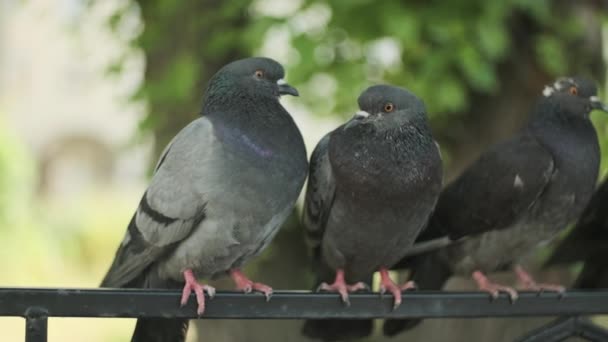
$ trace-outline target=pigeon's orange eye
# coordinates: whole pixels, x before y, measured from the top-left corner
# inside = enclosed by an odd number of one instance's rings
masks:
[[[255,72],[255,76],[258,78],[263,78],[264,76],[264,71],[262,70],[256,70]]]
[[[394,109],[394,105],[391,103],[386,103],[384,107],[384,111],[388,113],[388,112],[392,112]]]
[[[573,95],[577,95],[578,93],[578,91],[576,87],[574,86],[573,86],[569,88],[569,93]]]

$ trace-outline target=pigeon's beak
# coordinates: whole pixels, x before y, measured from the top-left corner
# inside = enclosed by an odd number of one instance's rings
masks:
[[[345,125],[343,129],[348,129],[356,125],[362,121],[364,119],[370,116],[369,112],[363,111],[357,111],[351,120],[348,121]]]
[[[593,109],[598,110],[605,111],[603,112],[608,112],[608,105],[600,101],[600,100],[597,96],[593,96],[589,98]]]
[[[293,87],[286,83],[286,81],[280,78],[277,82],[278,87],[280,96],[281,95],[286,95],[299,96],[299,92]]]

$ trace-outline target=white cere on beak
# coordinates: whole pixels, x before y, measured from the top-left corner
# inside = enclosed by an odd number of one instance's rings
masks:
[[[280,85],[288,84],[287,83],[284,79],[280,78],[282,79],[277,80],[276,84],[277,82],[277,85],[281,86]]]
[[[358,111],[355,113],[355,117],[360,118],[365,118],[371,115],[368,112],[364,111]]]
[[[598,96],[592,96],[588,98],[590,99],[589,100],[592,102],[600,102],[600,100]]]
[[[545,86],[544,90],[543,91],[543,95],[546,97],[550,97],[548,96],[552,95],[555,90],[554,88],[549,86]]]

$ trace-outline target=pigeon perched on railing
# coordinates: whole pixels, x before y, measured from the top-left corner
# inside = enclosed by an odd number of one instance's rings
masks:
[[[249,58],[230,63],[217,72],[210,80],[203,102],[201,116],[180,131],[163,152],[150,183],[129,226],[111,267],[100,286],[106,287],[183,288],[181,304],[186,305],[192,291],[196,294],[199,315],[203,314],[205,307],[204,290],[211,298],[215,290],[209,286],[199,284],[195,277],[208,278],[229,273],[241,291],[262,291],[268,299],[273,289],[263,284],[252,282],[240,272],[239,268],[268,245],[283,222],[291,212],[305,180],[307,169],[305,146],[301,135],[292,118],[279,102],[279,97],[285,94],[298,95],[296,90],[283,81],[284,69],[279,63],[267,58]],[[135,330],[132,341],[183,341],[188,321],[174,319],[139,319]]]
[[[419,238],[420,242],[448,236],[454,243],[440,250],[404,260],[399,265],[412,268],[412,278],[423,289],[440,289],[452,274],[472,276],[480,289],[488,292],[495,298],[499,292],[507,292],[513,301],[518,297],[515,289],[491,282],[484,273],[513,267],[524,289],[535,290],[564,291],[561,285],[539,284],[519,265],[520,259],[555,237],[579,216],[591,197],[597,181],[600,157],[597,134],[589,118],[590,112],[595,109],[607,111],[608,107],[599,101],[595,84],[584,78],[559,78],[554,84],[547,86],[533,111],[528,124],[512,138],[489,149],[442,192],[428,227]],[[392,335],[415,326],[421,320],[388,320],[384,326],[385,334]]]
[[[573,285],[574,288],[589,289],[608,288],[608,235],[608,180],[605,180],[596,191],[574,228],[553,251],[551,257],[546,261],[545,266],[553,266],[561,264],[569,264],[583,261],[583,267]]]
[[[319,142],[312,155],[310,165],[310,176],[306,194],[303,220],[308,236],[313,243],[317,276],[320,284],[319,289],[339,293],[343,301],[348,304],[348,292],[367,288],[366,283],[375,271],[380,271],[382,292],[387,291],[393,295],[395,308],[401,304],[401,291],[413,288],[412,282],[400,287],[390,279],[387,269],[402,258],[407,247],[412,244],[428,219],[440,193],[442,182],[442,164],[438,148],[431,134],[423,102],[409,91],[394,86],[378,85],[366,89],[358,99],[360,109],[351,120],[328,134]],[[307,336],[330,340],[354,337],[368,334],[371,329],[371,321],[310,320],[306,322],[303,331]]]

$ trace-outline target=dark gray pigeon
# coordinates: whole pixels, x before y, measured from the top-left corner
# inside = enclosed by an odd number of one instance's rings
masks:
[[[545,266],[550,266],[583,262],[583,268],[574,283],[573,288],[589,289],[608,288],[608,180],[605,180],[594,194],[585,210],[579,219],[577,224],[568,235],[553,251]]]
[[[292,118],[278,101],[282,94],[298,95],[297,91],[283,81],[284,69],[279,63],[267,58],[249,58],[230,63],[217,72],[210,80],[203,103],[201,116],[180,131],[163,152],[149,186],[144,194],[132,219],[112,265],[102,283],[101,287],[172,288],[183,287],[182,305],[186,304],[193,290],[196,295],[199,315],[203,314],[205,303],[204,290],[211,298],[215,292],[212,287],[199,284],[195,277],[208,278],[229,273],[236,283],[238,289],[248,292],[253,290],[263,292],[268,298],[273,290],[266,285],[252,282],[241,273],[239,268],[266,247],[292,210],[305,180],[307,169],[306,153],[302,137]],[[132,341],[183,341],[187,328],[187,320],[139,319],[135,330]]]
[[[403,257],[404,247],[411,245],[427,220],[437,200],[442,185],[442,164],[437,146],[432,137],[423,102],[407,90],[387,85],[378,85],[366,89],[358,99],[360,111],[348,122],[326,135],[318,144],[311,158],[310,176],[306,194],[303,223],[314,246],[319,282],[335,279],[332,284],[322,283],[319,289],[338,292],[344,302],[348,304],[348,292],[366,288],[362,280],[367,280],[376,271],[380,271],[382,292],[387,291],[393,294],[395,308],[401,303],[401,291],[412,288],[412,282],[400,287],[389,278],[388,269]],[[365,322],[312,320],[306,323],[303,332],[308,336],[330,340],[353,336],[372,327]]]
[[[605,180],[598,188],[575,226],[553,251],[551,256],[544,265],[546,267],[583,262],[583,267],[571,287],[578,289],[608,289],[608,180]],[[549,324],[557,324],[564,318],[558,318]],[[596,338],[597,342],[603,339]]]
[[[513,267],[523,288],[529,290],[545,290],[562,292],[564,288],[558,285],[536,283],[519,263],[522,258],[554,238],[580,215],[593,193],[598,176],[600,153],[596,132],[589,118],[592,109],[608,110],[597,98],[597,89],[593,82],[583,78],[560,78],[546,89],[533,111],[528,124],[514,137],[489,149],[442,192],[428,228],[419,236],[418,243],[445,236],[456,242],[446,248],[401,262],[412,268],[412,277],[422,289],[441,289],[451,275],[472,276],[480,289],[488,292],[495,298],[499,292],[507,292],[513,301],[517,298],[517,293],[513,288],[493,283],[483,274]],[[420,320],[388,320],[384,326],[385,334],[392,335],[415,326]]]

